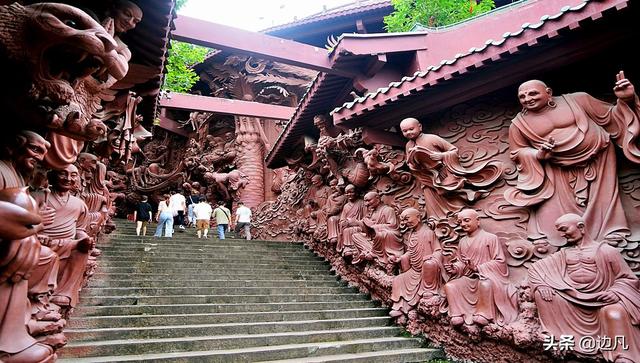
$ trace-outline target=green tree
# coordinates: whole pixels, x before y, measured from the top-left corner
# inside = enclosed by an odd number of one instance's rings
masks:
[[[391,0],[394,7],[394,12],[384,18],[385,26],[388,32],[402,32],[411,30],[417,23],[431,27],[437,27],[452,24],[481,14],[495,8],[494,0]]]
[[[178,10],[182,8],[187,2],[189,0],[176,0],[176,2],[175,9]]]
[[[175,92],[188,92],[200,77],[195,73],[191,67],[203,61],[209,51],[208,48],[172,40],[166,66],[167,72],[164,79],[163,89]],[[188,0],[176,0],[176,11],[184,6]]]
[[[209,49],[207,48],[177,41],[171,41],[171,48],[169,51],[169,55],[166,66],[167,72],[164,83],[163,89],[175,92],[188,92],[200,77],[190,67],[203,61],[208,53]]]

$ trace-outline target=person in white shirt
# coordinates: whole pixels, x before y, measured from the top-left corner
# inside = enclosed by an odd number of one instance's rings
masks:
[[[245,235],[247,240],[251,240],[251,232],[250,234],[252,212],[248,207],[244,206],[244,202],[238,202],[238,207],[236,211],[235,222],[236,226],[235,227],[235,232],[238,233],[240,229],[244,228]]]
[[[179,192],[173,192],[170,199],[169,207],[172,209],[175,219],[174,223],[178,225],[180,229],[185,229],[184,224],[184,216],[187,210],[185,197]]]
[[[164,236],[165,237],[171,238],[173,231],[173,210],[169,207],[170,201],[170,195],[166,194],[164,196],[164,200],[160,201],[156,217],[156,220],[158,223],[154,237],[161,237],[162,233],[163,225],[165,229]]]
[[[208,233],[212,211],[212,207],[209,205],[204,197],[201,197],[198,203],[194,206],[193,211],[195,215],[196,221],[197,234],[198,238],[202,238],[203,235],[205,239],[208,238]]]

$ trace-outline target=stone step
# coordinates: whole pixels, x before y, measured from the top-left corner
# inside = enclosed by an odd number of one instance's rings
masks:
[[[334,287],[345,286],[345,283],[340,282],[333,279],[294,280],[292,279],[268,280],[227,280],[223,279],[209,280],[203,279],[188,281],[188,286],[195,287],[239,288],[246,287]],[[153,287],[158,288],[174,285],[178,282],[174,279],[149,279],[145,280],[135,279],[126,280],[120,279],[116,280],[98,279],[94,279],[89,282],[89,288],[108,287],[129,287],[133,286],[143,288],[148,288]],[[183,286],[186,284],[178,284]]]
[[[325,261],[325,259],[312,254],[307,254],[300,251],[295,251],[283,253],[275,253],[270,250],[260,250],[256,251],[220,249],[209,248],[203,249],[190,249],[188,253],[185,252],[185,248],[165,249],[167,248],[148,247],[146,252],[143,247],[139,247],[134,250],[116,250],[108,248],[102,248],[104,260],[127,259],[138,259],[149,256],[160,259],[171,259],[180,258],[184,259],[221,258],[232,258],[258,260],[262,257],[266,259],[285,260],[318,261]]]
[[[83,295],[88,297],[95,296],[132,296],[149,295],[160,296],[183,295],[222,295],[228,293],[231,289],[224,287],[127,287],[98,287],[94,288],[83,288]],[[255,295],[298,294],[339,293],[357,292],[356,288],[352,288],[344,287],[245,287],[233,289],[233,293],[239,295]]]
[[[189,264],[220,266],[235,266],[233,265],[246,266],[250,265],[279,267],[288,266],[294,267],[317,266],[330,266],[325,261],[311,260],[279,260],[266,258],[264,259],[253,259],[249,260],[245,259],[219,258],[212,258],[200,257],[202,258],[188,260]],[[136,265],[151,264],[161,266],[173,266],[185,264],[186,259],[159,259],[152,256],[141,256],[137,259],[101,259],[100,264],[104,266],[115,267]]]
[[[241,323],[298,320],[346,319],[364,317],[384,316],[388,315],[388,310],[383,308],[359,308],[357,309],[325,310],[311,310],[276,312],[264,312],[220,313],[182,314],[144,315],[125,315],[82,317],[73,318],[67,325],[71,328],[102,328],[148,326],[194,324],[206,324]]]
[[[299,358],[291,359],[264,361],[260,363],[321,363],[325,362],[374,363],[387,363],[391,362],[398,363],[421,362],[429,362],[446,358],[441,350],[437,349],[416,348],[414,349],[402,349],[386,351],[365,352],[361,353],[332,355],[326,356]]]
[[[330,302],[357,301],[368,300],[368,296],[363,294],[355,293],[341,293],[339,294],[317,294],[301,295],[297,294],[259,295],[183,295],[161,296],[96,296],[92,297],[81,295],[81,303],[86,306],[99,305],[125,305],[148,304],[207,304],[216,303],[220,304],[225,303],[273,303],[296,302]]]
[[[205,265],[197,267],[193,264],[188,263],[186,267],[176,267],[155,266],[151,264],[136,266],[114,266],[116,267],[98,265],[97,272],[119,272],[126,273],[145,272],[149,273],[158,272],[163,272],[171,274],[189,274],[196,277],[205,267],[209,274],[215,274],[227,272],[230,273],[247,274],[252,272],[256,274],[269,274],[273,276],[277,276],[281,273],[288,272],[300,272],[309,274],[328,273],[330,268],[328,265],[316,266],[279,266],[271,267],[263,265],[257,266],[209,266]]]
[[[320,274],[315,271],[301,271],[285,270],[267,274],[264,271],[259,274],[251,272],[240,273],[236,271],[220,271],[210,272],[205,270],[198,273],[198,278],[211,279],[228,278],[232,280],[247,279],[260,280],[288,279],[305,281],[318,279],[339,280],[339,277],[326,272]],[[142,279],[150,280],[157,279],[168,279],[172,281],[193,281],[198,280],[190,273],[186,273],[178,272],[170,274],[159,272],[137,272],[133,273],[127,272],[103,272],[97,271],[94,275],[95,278],[105,279],[109,278],[120,279],[128,277],[139,280]]]
[[[105,249],[110,252],[103,257],[104,260],[140,259],[140,257],[149,256],[159,259],[168,259],[172,260],[189,258],[200,259],[205,257],[210,258],[220,258],[228,256],[235,256],[233,257],[255,260],[260,259],[314,261],[324,261],[323,258],[310,254],[306,255],[298,252],[284,253],[273,253],[269,254],[265,253],[260,255],[251,255],[244,251],[233,252],[217,251],[210,249],[186,252],[182,249],[178,249],[169,251],[155,248],[145,251],[144,248],[140,248],[132,251],[120,251]]]
[[[251,251],[255,250],[270,251],[276,253],[279,251],[284,252],[307,251],[303,246],[299,245],[284,244],[271,246],[260,243],[247,243],[250,241],[218,241],[212,242],[209,240],[199,241],[201,240],[193,241],[186,240],[182,241],[145,241],[113,240],[107,244],[103,243],[96,244],[101,248],[110,248],[117,249],[124,248],[145,247],[175,249],[182,247],[188,247],[187,250],[200,249],[223,250],[238,250]]]
[[[241,303],[235,304],[180,304],[158,305],[129,305],[107,306],[79,306],[75,308],[74,317],[91,316],[104,316],[121,314],[126,315],[147,315],[170,314],[178,312],[185,314],[212,313],[233,313],[262,311],[266,312],[275,311],[323,310],[338,309],[370,308],[379,306],[377,303],[372,301],[344,301],[342,302],[307,302],[252,304]]]
[[[203,361],[212,362],[240,362],[303,358],[311,356],[350,354],[365,352],[417,348],[422,345],[421,340],[417,339],[397,337],[388,337],[384,338],[362,339],[323,342],[252,347],[244,347],[236,349],[194,351],[186,351],[166,353],[154,353],[125,355],[126,353],[122,350],[115,352],[118,355],[69,360],[75,362],[144,362],[154,361],[189,362]],[[65,358],[58,361],[65,362]]]
[[[132,235],[119,235],[111,236],[107,239],[101,239],[97,243],[107,245],[122,244],[138,244],[142,243],[162,245],[175,245],[181,243],[188,245],[213,245],[222,246],[226,245],[235,246],[251,246],[275,248],[285,248],[298,247],[303,248],[303,244],[299,242],[285,242],[257,240],[231,239],[220,240],[215,238],[201,239],[196,238],[195,235],[190,235],[186,234],[176,234],[171,238],[139,237]]]
[[[65,329],[65,335],[72,341],[98,341],[132,339],[146,339],[222,335],[247,334],[261,334],[321,330],[344,329],[388,326],[391,321],[391,317],[372,317],[345,319],[311,320],[291,321],[284,321],[245,323],[202,324],[163,326],[135,327],[99,328],[85,329]]]
[[[90,284],[81,291],[81,300],[64,332],[71,342],[58,353],[61,362],[163,361],[180,362],[316,361],[345,362],[389,362],[428,361],[442,356],[442,351],[425,348],[421,339],[401,337],[401,328],[392,326],[388,311],[335,276],[328,263],[298,243],[234,239],[197,239],[193,229],[175,233],[171,239],[134,236],[133,223],[121,221],[117,232],[98,241],[103,254]]]

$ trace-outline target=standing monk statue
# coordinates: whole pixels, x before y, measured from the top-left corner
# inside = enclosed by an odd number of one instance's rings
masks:
[[[501,176],[503,169],[502,163],[497,161],[488,161],[480,162],[468,168],[460,164],[458,148],[436,134],[423,134],[421,122],[414,118],[406,118],[399,124],[403,135],[409,140],[406,145],[406,153],[407,163],[413,174],[420,183],[425,197],[427,213],[439,219],[446,218],[449,212],[459,212],[467,202],[473,202],[481,198],[486,191],[482,188],[487,187],[493,183]]]
[[[414,208],[408,208],[400,214],[401,223],[409,230],[405,235],[405,253],[398,258],[394,255],[389,256],[390,262],[399,264],[401,273],[393,278],[391,299],[393,304],[390,314],[393,318],[407,313],[417,305],[426,286],[431,288],[428,293],[434,294],[442,284],[441,270],[438,268],[437,257],[431,262],[432,255],[442,250],[440,244],[433,230],[423,223],[419,211]]]
[[[640,362],[640,282],[617,250],[606,243],[595,242],[588,234],[586,224],[583,218],[575,214],[566,214],[556,220],[555,225],[561,236],[566,239],[567,247],[533,264],[529,270],[529,283],[533,291],[541,324],[544,332],[557,338],[563,335],[573,336],[576,341],[583,341],[583,337],[590,337],[593,341],[603,344],[600,348],[588,349],[582,344],[577,344],[574,348],[577,352],[588,355],[595,355],[601,352],[607,362]],[[615,342],[609,346],[603,346],[606,341]]]
[[[640,103],[632,85],[620,71],[614,89],[618,100],[615,106],[596,99],[585,93],[575,93],[552,97],[552,90],[541,81],[533,80],[523,83],[518,90],[518,96],[523,109],[512,121],[509,131],[509,140],[512,160],[516,163],[519,173],[516,187],[505,191],[505,199],[515,206],[530,207],[531,213],[529,220],[528,233],[531,240],[547,240],[553,245],[560,246],[565,242],[553,224],[564,213],[583,215],[588,234],[597,241],[605,241],[614,244],[627,238],[630,233],[619,195],[614,142],[621,147],[626,158],[635,163],[640,163],[640,151],[636,140],[640,132]]]
[[[482,229],[479,224],[479,217],[477,211],[470,209],[465,209],[458,213],[458,221],[466,236],[462,238],[459,245],[457,259],[451,263],[444,264],[445,270],[452,276],[452,280],[447,282],[444,289],[449,306],[449,313],[452,325],[472,324],[485,325],[491,322],[506,324],[514,321],[517,317],[517,299],[515,287],[509,283],[509,273],[505,258],[505,254],[497,236]]]
[[[363,218],[366,211],[363,200],[358,198],[357,192],[355,186],[350,184],[345,187],[345,194],[347,198],[347,201],[343,207],[339,217],[337,237],[336,240],[336,250],[341,253],[345,253],[348,252],[351,256],[353,253],[354,246],[352,236],[361,231],[357,222]],[[330,235],[329,242],[333,243]]]

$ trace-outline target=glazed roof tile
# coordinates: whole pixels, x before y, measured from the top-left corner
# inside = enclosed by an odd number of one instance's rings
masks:
[[[564,28],[573,29],[578,26],[578,21],[591,17],[595,19],[601,16],[601,13],[607,9],[625,7],[628,0],[599,1],[595,0],[581,0],[576,4],[562,6],[556,13],[542,15],[537,22],[523,22],[518,28],[505,29],[501,36],[495,39],[488,39],[464,51],[457,50],[456,54],[434,63],[423,70],[417,71],[412,76],[406,76],[397,81],[344,104],[336,108],[331,112],[335,122],[346,120],[355,115],[351,111],[358,105],[357,116],[361,115],[375,108],[381,103],[387,104],[402,96],[419,92],[425,88],[450,79],[453,73],[463,71],[467,68],[476,66],[486,60],[497,57],[523,45],[535,43],[535,39],[547,36],[551,37],[557,35],[558,31]],[[531,11],[531,7],[544,1],[537,1],[519,2],[509,7],[500,9],[495,12],[501,12],[518,7],[523,11]],[[475,22],[482,21],[482,18],[475,18],[469,21],[453,26],[446,31],[464,32],[467,26]],[[438,34],[439,30],[427,30],[433,34]],[[492,17],[493,13],[487,13],[484,17]],[[535,33],[528,37],[529,33]],[[462,62],[467,59],[471,61]]]
[[[308,24],[321,22],[336,18],[369,12],[375,10],[388,8],[390,13],[393,9],[393,8],[390,0],[362,0],[330,9],[314,14],[292,22],[271,27],[264,30],[261,32],[269,34],[281,31],[308,25]]]

